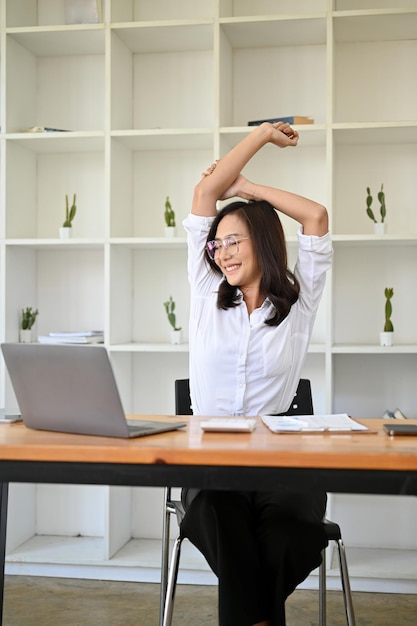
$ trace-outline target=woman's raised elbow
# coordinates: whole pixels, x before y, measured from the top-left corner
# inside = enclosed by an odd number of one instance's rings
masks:
[[[310,235],[314,235],[323,236],[328,232],[329,226],[328,213],[326,207],[323,205],[316,203],[313,209],[309,213],[308,217],[303,225],[303,230],[304,234]]]
[[[204,184],[204,179],[195,186],[194,190],[192,208],[192,212],[199,215],[210,216],[216,215],[216,198],[211,190],[206,187],[208,186]]]

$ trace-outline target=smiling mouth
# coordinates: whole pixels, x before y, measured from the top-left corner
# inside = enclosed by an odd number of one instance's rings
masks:
[[[225,274],[226,273],[230,273],[235,271],[240,268],[240,264],[232,264],[234,265],[229,265],[224,267]]]

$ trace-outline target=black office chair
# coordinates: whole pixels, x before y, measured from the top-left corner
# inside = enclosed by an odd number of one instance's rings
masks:
[[[176,586],[182,542],[185,537],[181,534],[181,523],[185,513],[182,503],[171,498],[171,488],[165,488],[165,502],[162,547],[161,587],[160,604],[160,626],[171,626]],[[323,524],[328,540],[335,541],[338,549],[340,572],[346,617],[348,626],[356,626],[346,555],[340,528],[337,524],[324,518]],[[313,414],[313,405],[310,381],[306,379],[300,379],[296,394],[286,415],[302,415]],[[189,385],[189,379],[175,380],[175,411],[177,415],[192,415]],[[322,560],[319,570],[319,626],[326,626],[326,552],[325,548],[322,552]],[[178,525],[180,530],[173,547],[170,567],[168,572],[170,528],[170,518],[172,514],[176,514]]]

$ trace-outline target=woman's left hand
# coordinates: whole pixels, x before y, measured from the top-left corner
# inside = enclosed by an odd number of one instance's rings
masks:
[[[217,160],[209,166],[201,175],[201,178],[204,178],[212,174],[216,167],[219,160]]]
[[[245,191],[249,186],[250,182],[242,175],[240,173],[230,186],[222,195],[221,200],[225,200],[229,198],[235,197],[239,197],[247,200],[252,199]]]

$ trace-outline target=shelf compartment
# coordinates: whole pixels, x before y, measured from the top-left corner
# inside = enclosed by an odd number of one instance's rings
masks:
[[[104,257],[103,250],[65,250],[33,249],[25,247],[7,246],[5,257],[5,297],[6,305],[5,328],[5,340],[10,341],[18,341],[19,318],[21,309],[27,306],[40,309],[34,331],[36,335],[46,335],[50,332],[60,330],[78,330],[82,328],[104,328]],[[6,405],[12,406],[10,395],[6,400]]]
[[[403,39],[391,39],[387,41],[371,40],[367,37],[359,41],[343,41],[335,44],[333,74],[335,86],[334,122],[354,123],[361,122],[383,123],[388,122],[417,122],[417,90],[414,82],[410,80],[414,61],[417,56],[417,40],[407,36]],[[414,36],[417,31],[417,13],[408,16]],[[381,79],[381,72],[383,67],[394,67],[395,71],[390,72],[389,79]]]
[[[112,32],[111,43],[111,90],[113,106],[111,112],[111,128],[115,130],[132,130],[145,129],[150,130],[171,129],[214,128],[213,96],[214,82],[212,26],[190,26],[178,31],[176,27],[116,29]],[[160,49],[155,49],[154,41],[160,41],[160,37],[164,41],[164,45],[157,44]],[[124,94],[123,98],[118,97],[120,93]]]
[[[131,537],[131,489],[126,487],[111,487],[91,485],[62,485],[39,484],[35,485],[13,485],[10,495],[12,509],[23,491],[29,498],[25,508],[20,500],[19,507],[24,517],[20,520],[21,531],[9,525],[7,558],[8,562],[25,561],[26,563],[96,565],[106,563]],[[34,528],[28,519],[36,519],[36,527]],[[106,512],[109,506],[110,501],[110,516]],[[27,516],[29,507],[31,515]],[[50,502],[54,503],[52,510]]]
[[[336,247],[334,257],[333,280],[333,295],[334,345],[373,345],[379,348],[379,334],[384,325],[385,287],[394,287],[392,320],[395,332],[395,345],[416,345],[417,340],[412,289],[403,268],[417,267],[417,246],[396,247],[390,246],[374,247],[370,256],[366,246],[355,247],[355,254],[348,247]],[[382,353],[388,353],[391,349],[387,347]]]
[[[35,152],[28,147],[39,147],[58,148],[67,142],[66,138],[56,141],[45,141],[46,137],[32,140],[11,140],[6,143],[7,162],[6,167],[7,184],[6,195],[6,237],[16,239],[51,238],[56,239],[65,218],[65,193],[72,199],[73,193],[77,193],[77,213],[72,229],[74,238],[101,238],[105,236],[106,215],[104,175],[104,151],[57,152],[53,150]],[[91,148],[91,139],[87,139],[85,145],[81,139],[77,145]],[[96,138],[101,144],[103,139]]]
[[[319,124],[325,123],[327,118],[326,86],[327,82],[325,32],[325,21],[317,20],[317,28],[312,29],[316,36],[312,36],[307,40],[293,31],[302,30],[310,21],[298,20],[276,20],[255,22],[221,23],[220,30],[219,99],[220,127],[244,127],[252,120],[267,119],[282,115],[301,115],[310,116]],[[288,68],[297,74],[297,79],[290,89],[282,89],[282,77],[288,73]],[[250,89],[248,89],[248,76],[250,76]],[[245,36],[239,37],[243,31]]]
[[[25,32],[6,35],[6,74],[5,78],[7,86],[6,107],[6,132],[11,133],[18,133],[35,126],[49,127],[73,131],[103,131],[104,127],[105,80],[104,59],[104,31],[87,31],[82,31],[84,43],[78,41],[82,32],[63,32],[39,33]],[[56,48],[61,41],[68,44],[62,48]],[[96,39],[102,39],[99,47]]]
[[[177,325],[182,327],[184,344],[188,341],[187,327],[189,316],[189,288],[186,273],[186,249],[175,249],[167,250],[161,249],[140,250],[111,245],[110,253],[110,344],[167,344],[170,340],[170,327],[163,304],[171,295],[176,303]],[[178,267],[183,269],[179,275]]]
[[[176,216],[177,236],[185,239],[185,232],[182,226],[182,221],[191,209],[192,194],[195,184],[200,180],[201,174],[213,160],[212,146],[208,149],[154,150],[130,149],[130,146],[135,147],[135,143],[122,141],[114,138],[112,142],[111,187],[111,237],[156,238],[163,238],[165,225],[164,215],[165,201],[168,195]],[[155,172],[158,172],[159,184],[155,185]]]
[[[411,142],[389,141],[390,133],[383,133],[386,143],[337,143],[334,150],[334,202],[332,230],[337,235],[352,235],[355,243],[359,243],[361,236],[368,235],[370,241],[392,244],[412,245],[417,235],[417,216],[414,199],[417,194],[417,180],[415,174],[417,167],[417,157],[416,144]],[[377,220],[380,221],[380,205],[377,196],[383,183],[386,200],[387,214],[385,219],[386,227],[386,238],[373,236],[374,228],[373,223],[366,213],[366,188],[370,187],[373,198],[372,208]]]

